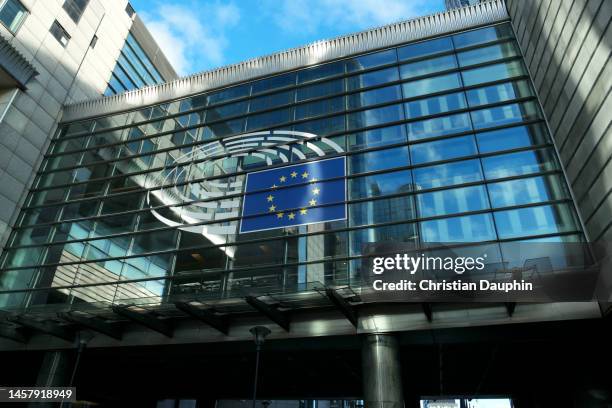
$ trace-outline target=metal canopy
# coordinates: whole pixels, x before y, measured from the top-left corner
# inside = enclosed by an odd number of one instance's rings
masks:
[[[351,323],[356,329],[358,326],[358,315],[353,305],[350,304],[349,301],[339,294],[337,290],[328,287],[325,291],[326,295],[330,300],[342,313]]]
[[[0,337],[12,340],[21,343],[26,343],[28,340],[28,336],[21,330],[17,328],[4,325],[0,325]]]
[[[245,299],[248,304],[255,309],[264,315],[284,329],[285,331],[289,332],[290,328],[290,319],[287,312],[280,311],[278,308],[272,306],[253,296],[247,296]]]
[[[122,331],[118,323],[110,323],[98,317],[74,312],[66,312],[62,313],[58,313],[58,317],[79,326],[101,333],[118,340],[122,340]]]
[[[50,320],[40,321],[20,315],[7,317],[7,320],[11,322],[35,331],[45,333],[72,343],[75,339],[75,332]]]
[[[173,337],[173,328],[167,320],[162,320],[155,315],[143,309],[136,311],[136,307],[133,305],[116,305],[111,307],[113,312],[131,321],[144,326],[168,337]]]
[[[175,302],[174,304],[176,308],[194,318],[203,322],[224,334],[227,335],[229,331],[229,318],[226,316],[220,316],[210,309],[202,308],[187,302]]]

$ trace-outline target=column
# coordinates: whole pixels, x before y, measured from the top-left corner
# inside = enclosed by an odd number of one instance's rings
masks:
[[[366,408],[404,408],[401,375],[401,369],[399,357],[399,345],[397,339],[394,335],[386,334],[370,334],[363,337],[362,352],[363,390],[365,405]]]
[[[70,351],[49,351],[45,353],[37,378],[36,383],[36,387],[52,387],[67,386],[72,367],[72,359],[70,356]],[[32,403],[28,406],[35,408],[39,408],[56,407],[60,405],[59,403],[43,402],[45,403]]]

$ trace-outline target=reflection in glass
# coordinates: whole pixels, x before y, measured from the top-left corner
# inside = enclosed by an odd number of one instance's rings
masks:
[[[505,83],[466,91],[467,100],[470,107],[474,107],[499,102],[531,96],[534,96],[529,83],[525,80],[520,81]]]
[[[526,75],[527,73],[522,62],[518,60],[514,61],[496,64],[474,69],[462,71],[463,82],[465,86],[469,86],[511,78]]]
[[[473,135],[442,140],[426,143],[421,143],[410,145],[410,151],[413,164],[420,164],[473,155],[478,154]]]
[[[578,223],[573,210],[568,204],[555,204],[549,205],[517,209],[513,210],[501,211],[495,213],[495,220],[499,233],[500,238],[512,238],[522,236],[540,235],[549,234],[560,233],[578,230]]]
[[[362,229],[350,231],[350,256],[358,255],[377,254],[392,252],[396,249],[399,243],[404,248],[408,243],[410,248],[416,246],[417,236],[414,224],[400,224],[395,225]]]
[[[398,48],[398,56],[400,61],[420,58],[427,55],[430,55],[453,50],[453,45],[450,37],[445,37],[437,39],[425,41]]]
[[[405,64],[400,66],[400,74],[402,79],[407,79],[432,73],[454,69],[458,66],[454,55],[447,55],[441,57]]]
[[[395,85],[388,87],[375,89],[373,90],[352,94],[348,96],[348,109],[352,109],[389,102],[401,99],[401,89],[399,85]]]
[[[534,150],[483,158],[482,162],[486,178],[491,179],[507,177],[557,170],[558,168],[557,162],[551,149],[538,149]]]
[[[413,141],[448,135],[468,131],[472,129],[468,113],[461,113],[437,118],[408,123],[407,125],[409,140]]]
[[[421,218],[429,217],[481,210],[489,208],[487,196],[484,186],[473,186],[469,187],[431,192],[432,193],[418,194],[416,197],[417,207]]]
[[[405,98],[410,98],[448,90],[456,89],[461,87],[461,79],[458,73],[450,74],[429,78],[408,82],[402,85]]]
[[[375,67],[389,64],[393,63],[397,61],[396,51],[392,49],[353,58],[346,61],[347,72],[352,72]]]
[[[404,167],[409,165],[408,150],[406,146],[390,149],[374,151],[348,156],[349,162],[349,168],[350,174],[355,174],[380,170],[398,167]]]
[[[512,29],[509,23],[505,23],[491,27],[487,27],[458,34],[452,37],[455,47],[460,48],[494,41],[500,39],[513,37]]]
[[[565,199],[569,197],[569,193],[563,179],[560,175],[550,175],[537,177],[513,180],[502,182],[489,184],[488,187],[493,208],[519,205],[556,200]]]
[[[347,83],[347,91],[373,86],[380,85],[399,80],[398,67],[392,67],[384,69],[353,76],[346,79]]]
[[[404,125],[397,125],[388,127],[373,129],[348,135],[348,143],[350,150],[359,150],[371,147],[381,146],[391,144],[405,142],[406,140],[406,130]]]
[[[358,177],[349,179],[349,194],[351,199],[356,199],[360,198],[381,196],[412,191],[412,181],[410,171],[405,170],[396,172],[387,173]]]
[[[549,140],[545,126],[542,124],[532,124],[534,125],[521,126],[502,129],[488,132],[484,132],[476,134],[479,149],[481,153],[486,153],[544,144]]]
[[[481,214],[465,216],[426,221],[420,223],[422,239],[423,243],[445,243],[476,242],[487,241],[496,239],[496,237],[491,214]]]
[[[539,110],[535,102],[530,101],[523,103],[506,105],[487,109],[476,110],[471,112],[472,121],[475,129],[479,129],[526,121],[537,119],[541,117]]]
[[[349,205],[349,216],[350,226],[357,226],[391,222],[403,220],[409,220],[415,217],[412,196],[406,196],[396,197],[385,199],[380,199],[362,202],[353,203]]]
[[[459,92],[446,95],[427,98],[414,101],[405,104],[407,118],[409,119],[432,115],[456,110],[465,108],[467,107],[465,97],[463,92]]]
[[[517,44],[513,41],[494,45],[463,52],[457,54],[458,61],[460,66],[463,67],[501,59],[516,56],[520,54]]]
[[[416,189],[419,190],[460,184],[478,181],[483,179],[480,163],[478,159],[450,163],[429,167],[413,169]]]
[[[384,123],[399,121],[404,119],[404,114],[402,105],[392,105],[384,107],[357,112],[347,115],[348,123],[348,130],[371,126]]]

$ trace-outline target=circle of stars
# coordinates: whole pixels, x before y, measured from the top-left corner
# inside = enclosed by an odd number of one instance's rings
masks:
[[[310,175],[308,171],[304,170],[301,174],[293,170],[288,177],[282,174],[279,178],[279,182],[280,186],[288,182],[288,180],[305,181],[312,184],[311,193],[312,194],[311,198],[308,202],[308,206],[295,211],[291,211],[287,213],[283,210],[277,209],[277,205],[274,203],[275,197],[271,192],[266,198],[268,204],[269,202],[268,212],[275,215],[278,220],[285,219],[285,215],[288,220],[295,220],[298,215],[304,216],[308,214],[308,207],[313,207],[317,205],[317,198],[322,190],[315,184],[319,181],[314,177],[309,179]],[[273,191],[280,187],[275,183],[269,188]]]

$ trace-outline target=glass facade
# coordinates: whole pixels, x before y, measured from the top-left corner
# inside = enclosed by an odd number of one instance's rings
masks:
[[[108,96],[132,90],[146,86],[160,84],[166,81],[163,78],[132,34],[129,32],[125,43],[117,60],[117,63],[113,71],[107,88],[103,94]]]
[[[502,24],[306,68],[138,110],[63,125],[52,144],[2,258],[0,283],[4,289],[51,288],[34,292],[0,294],[0,306],[20,306],[46,303],[125,302],[129,299],[154,299],[160,303],[172,295],[194,294],[217,298],[238,296],[246,290],[297,292],[313,283],[350,284],[358,281],[372,254],[470,243],[489,247],[489,263],[503,262],[502,243],[530,239],[583,241],[583,235],[547,127],[509,24]],[[314,162],[322,157],[346,157],[346,219],[239,234],[236,228],[241,222],[245,180],[250,172]],[[287,139],[285,135],[306,134],[316,134],[308,139]],[[234,137],[246,132],[258,133],[247,140]],[[326,182],[305,177],[305,184]],[[240,154],[227,154],[240,145]]]

